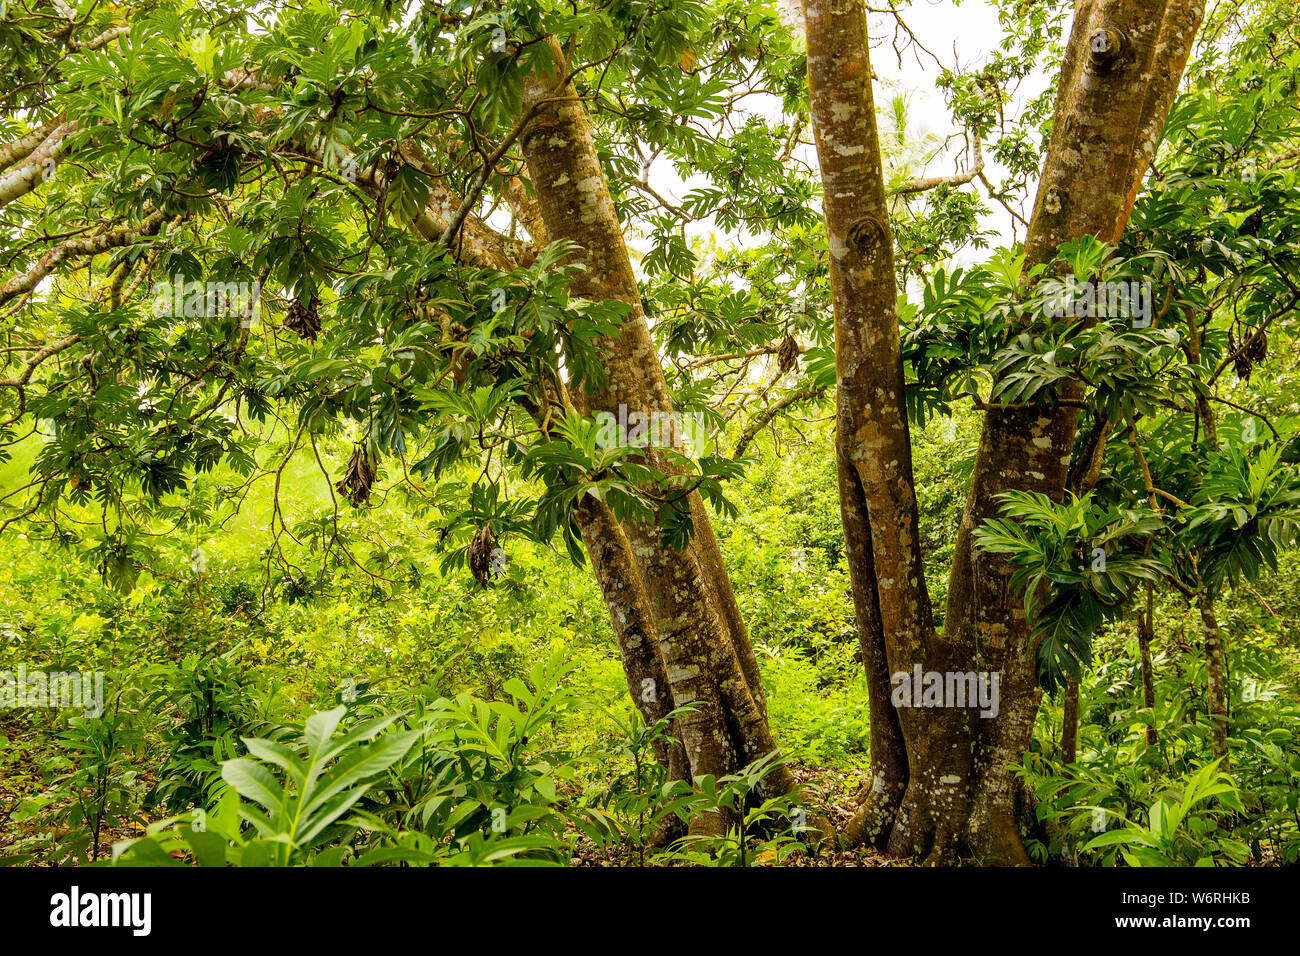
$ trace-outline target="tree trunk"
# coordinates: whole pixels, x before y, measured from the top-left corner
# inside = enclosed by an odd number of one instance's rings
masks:
[[[1061,748],[1063,763],[1067,765],[1075,763],[1077,759],[1077,739],[1079,716],[1079,681],[1068,679],[1064,697]]]
[[[875,586],[874,561],[865,505],[861,497],[861,488],[850,470],[841,465],[839,472],[841,511],[860,648],[869,690],[870,752],[871,782],[859,799],[863,806],[842,832],[842,839],[850,846],[861,843],[884,848],[892,831],[894,819],[907,786],[908,758],[899,723],[899,716],[890,699],[890,673]]]
[[[1139,619],[1137,637],[1138,639],[1144,707],[1150,710],[1154,722],[1155,712],[1154,674],[1151,652],[1151,643],[1154,636],[1154,587],[1148,583],[1145,608]],[[1147,726],[1146,737],[1148,746],[1155,747],[1158,743],[1158,733],[1154,723]]]
[[[999,512],[1002,491],[1031,490],[1062,499],[1084,389],[1078,382],[1061,389],[1058,403],[1037,408],[995,408],[987,412],[951,572],[944,634],[935,634],[922,570],[899,348],[892,255],[871,89],[865,13],[861,0],[804,0],[810,95],[822,174],[837,349],[837,450],[842,510],[872,708],[873,790],[845,838],[864,839],[936,863],[952,862],[963,851],[988,862],[1028,864],[1016,817],[1016,780],[1009,769],[1028,749],[1040,700],[1022,595],[1009,586],[1012,568],[1003,558],[973,552],[973,531]],[[1150,161],[1151,128],[1164,125],[1204,0],[1081,0],[1061,73],[1052,135],[1027,242],[1026,270],[1051,259],[1062,241],[1087,235],[1113,242],[1128,222],[1132,184],[1140,181]],[[964,707],[898,708],[889,718],[890,674],[909,673],[917,664],[925,671],[998,675],[1000,700],[996,718],[983,719]]]
[[[768,727],[759,672],[703,501],[693,492],[690,503],[695,535],[681,552],[663,546],[659,528],[637,520],[622,525],[628,548],[620,552],[612,516],[583,529],[587,545],[631,555],[644,592],[644,605],[653,623],[669,697],[675,706],[696,705],[678,724],[691,775],[728,774],[776,749]],[[631,412],[672,414],[673,408],[660,361],[641,306],[641,299],[584,108],[570,82],[553,95],[567,69],[557,44],[547,41],[553,58],[525,82],[524,108],[535,110],[519,141],[549,238],[573,240],[579,248],[573,257],[586,268],[569,283],[573,294],[595,301],[619,299],[632,307],[617,336],[600,341],[606,380],[600,387],[588,382],[574,382],[574,402],[585,416],[602,411],[617,415],[621,403]],[[612,566],[597,570],[616,631],[628,609],[630,567]],[[780,766],[765,780],[764,795],[788,792],[795,786],[792,774]],[[675,469],[660,450],[647,447],[644,460],[663,473]],[[694,830],[718,831],[725,821],[703,819],[692,823]]]
[[[1205,654],[1207,667],[1207,705],[1210,716],[1210,732],[1211,752],[1214,757],[1223,759],[1221,769],[1227,770],[1229,763],[1227,698],[1222,633],[1215,614],[1213,598],[1203,585],[1198,589],[1197,602],[1202,622]]]
[[[881,843],[893,852],[945,863],[955,857],[967,809],[970,768],[970,714],[963,708],[905,706],[883,713],[892,704],[891,675],[951,671],[955,662],[949,644],[936,636],[924,573],[904,390],[893,254],[874,110],[863,7],[854,0],[805,3],[811,105],[822,177],[837,355],[837,465],[854,597],[872,700],[873,783],[867,804],[850,829],[850,836]]]
[[[1141,179],[1152,158],[1142,135],[1155,124],[1164,124],[1182,69],[1152,73],[1162,43],[1168,63],[1185,63],[1195,29],[1184,28],[1190,20],[1199,25],[1204,0],[1085,0],[1077,8],[1056,105],[1053,130],[1026,245],[1026,270],[1051,259],[1063,241],[1087,235],[1114,242],[1129,220],[1132,183]],[[1007,768],[1027,751],[1041,695],[1034,680],[1031,639],[1022,609],[1022,596],[1008,588],[1011,567],[1001,556],[972,554],[973,529],[998,514],[1000,492],[1030,489],[1060,501],[1078,418],[1082,386],[1071,382],[1054,412],[994,411],[987,414],[968,505],[958,537],[946,618],[949,632],[963,630],[983,648],[990,667],[1002,670],[1003,718],[992,723],[979,746],[984,755],[971,824],[971,840],[977,853],[1006,862],[1028,862],[1014,823],[1013,789]]]
[[[1207,706],[1210,714],[1211,746],[1212,755],[1223,759],[1223,770],[1228,768],[1227,727],[1228,723],[1227,686],[1222,635],[1215,613],[1213,595],[1203,581],[1197,583],[1197,603],[1201,618],[1207,669]],[[1204,431],[1203,443],[1207,449],[1215,449],[1219,445],[1216,416],[1207,396],[1198,384],[1195,390],[1197,428]],[[1188,332],[1183,345],[1190,364],[1199,366],[1201,359],[1201,345],[1202,331],[1195,312],[1188,316]]]
[[[648,726],[652,726],[672,711],[674,704],[659,646],[658,635],[649,601],[627,537],[605,502],[588,498],[577,508],[577,521],[612,621],[630,694]],[[684,754],[677,748],[660,750],[659,757],[665,767],[682,771]]]

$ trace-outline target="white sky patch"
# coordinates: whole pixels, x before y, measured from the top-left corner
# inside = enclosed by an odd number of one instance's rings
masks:
[[[904,136],[909,147],[919,147],[925,163],[907,168],[909,177],[943,176],[963,172],[973,161],[960,130],[952,120],[942,91],[934,86],[941,70],[932,57],[917,47],[906,45],[906,35],[899,34],[900,59],[893,46],[894,24],[893,16],[870,14],[868,27],[872,42],[872,67],[876,77],[874,93],[882,139],[890,132],[888,106],[894,95],[906,96],[908,127]],[[903,18],[921,44],[948,67],[968,71],[978,68],[1002,42],[1003,34],[994,5],[983,3],[956,4],[951,0],[919,1],[903,12]],[[660,158],[650,168],[648,181],[657,193],[676,206],[693,190],[709,185],[705,176],[682,177],[670,161]],[[994,233],[994,245],[1012,242],[1015,237],[1012,216],[976,181],[960,188],[977,191],[989,213],[981,218],[980,226]],[[761,116],[772,124],[783,123],[779,98],[760,94],[746,98],[728,122],[728,128],[738,128],[750,116]],[[713,240],[719,244],[747,241],[748,236],[721,231],[711,220],[702,220],[686,224],[687,237]],[[1050,78],[1044,74],[1024,81],[1007,108],[1008,118],[1019,114],[1028,100],[1042,91]],[[817,174],[817,155],[812,145],[800,145],[791,159]],[[985,174],[996,186],[1006,173],[984,144]],[[954,264],[970,265],[988,254],[964,248],[953,255]],[[650,243],[629,230],[628,245],[642,255],[650,248]],[[1024,205],[1032,203],[1036,182],[1030,182]],[[802,139],[812,141],[812,130],[805,128]]]

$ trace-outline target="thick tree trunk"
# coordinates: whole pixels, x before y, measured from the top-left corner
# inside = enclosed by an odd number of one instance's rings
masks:
[[[1194,32],[1185,25],[1200,20],[1204,0],[1096,0],[1078,5],[1056,106],[1052,136],[1026,245],[1026,269],[1051,259],[1061,242],[1088,234],[1112,242],[1122,234],[1132,208],[1128,196],[1151,162],[1149,129],[1164,123],[1181,75],[1181,68],[1153,76],[1159,46],[1170,63],[1185,63]],[[972,554],[972,531],[999,511],[998,494],[1013,489],[1037,491],[1060,501],[1083,390],[1077,383],[1062,390],[1059,407],[1047,413],[1016,410],[992,411],[986,417],[981,449],[957,545],[947,611],[950,631],[967,626],[995,668],[1002,667],[1003,720],[995,721],[982,742],[988,757],[976,763],[987,775],[972,816],[971,838],[977,850],[995,859],[1027,862],[1013,823],[1014,812],[1008,767],[1027,751],[1040,698],[1031,665],[1032,649],[1020,597],[1007,587],[1011,566],[1000,556]]]
[[[1149,129],[1163,125],[1203,9],[1203,0],[1096,0],[1078,5],[1056,105],[1053,131],[1026,246],[1026,269],[1049,260],[1063,241],[1088,234],[1112,242],[1122,233],[1131,211],[1130,194],[1151,161]],[[972,554],[973,529],[998,513],[998,494],[1013,489],[1037,491],[1060,500],[1077,422],[1081,386],[1063,388],[1060,405],[1053,411],[999,410],[988,413],[966,512],[959,533],[947,608],[948,633],[965,628],[983,650],[990,667],[1002,670],[1003,718],[992,723],[976,748],[986,755],[975,762],[985,775],[978,783],[970,836],[976,851],[996,860],[1027,862],[1014,823],[1013,789],[1007,768],[1027,751],[1040,696],[1034,680],[1031,643],[1019,596],[1007,587],[1011,568],[1001,556]],[[1155,63],[1162,56],[1165,70],[1157,74]]]
[[[945,862],[955,858],[967,809],[970,768],[970,712],[964,708],[904,706],[885,716],[886,701],[892,707],[892,674],[950,673],[957,662],[950,645],[936,635],[924,575],[903,379],[893,254],[873,102],[864,11],[857,0],[826,0],[805,4],[811,106],[822,177],[837,355],[837,457],[846,542],[872,703],[873,782],[866,806],[850,828],[850,837],[871,839],[894,852]],[[900,780],[899,753],[906,755],[906,777]]]
[[[576,518],[598,582],[610,613],[630,694],[648,726],[652,726],[672,711],[674,704],[659,647],[658,635],[649,601],[627,537],[605,502],[589,498],[578,507]],[[665,749],[659,756],[665,766],[671,766],[670,754]]]
[[[898,338],[892,258],[871,92],[865,16],[862,0],[804,0],[810,92],[822,176],[836,326],[840,492],[872,708],[873,792],[845,837],[883,842],[891,850],[943,863],[966,851],[987,862],[1028,864],[1016,818],[1016,781],[1010,769],[1028,749],[1040,700],[1022,595],[1009,586],[1012,568],[1002,557],[974,553],[973,532],[1000,511],[1002,491],[1032,489],[1059,501],[1065,488],[1083,392],[1078,382],[1061,390],[1057,403],[1039,408],[995,408],[987,412],[951,572],[944,634],[934,634],[921,564]],[[1027,269],[1050,260],[1061,242],[1088,234],[1110,242],[1122,233],[1132,206],[1128,196],[1150,163],[1151,129],[1163,126],[1204,0],[1081,0],[1061,73],[1052,137],[1027,242]],[[997,717],[984,720],[959,707],[901,708],[888,720],[879,702],[890,698],[889,676],[918,665],[925,671],[997,674],[1001,686]]]
[[[678,706],[693,704],[695,708],[677,723],[692,775],[723,775],[776,750],[765,716],[765,703],[757,665],[702,499],[693,493],[689,502],[696,535],[681,552],[663,546],[658,527],[632,520],[622,527],[644,591],[671,700]],[[575,403],[584,415],[604,411],[617,415],[620,403],[631,412],[672,414],[673,407],[656,348],[646,323],[636,282],[585,112],[571,83],[552,96],[566,68],[557,44],[549,42],[553,60],[526,82],[524,107],[536,110],[519,141],[549,238],[572,240],[579,248],[574,258],[586,267],[570,284],[573,294],[596,301],[619,299],[632,307],[617,337],[601,341],[606,381],[598,387],[589,382],[575,383]],[[626,610],[626,588],[619,584],[630,569],[609,569],[615,579],[601,582],[615,627]],[[584,540],[602,550],[614,533],[613,520],[584,528]],[[765,794],[789,792],[795,784],[792,775],[782,766],[765,781]],[[675,470],[660,450],[646,448],[645,459],[662,472]],[[700,820],[692,827],[716,830],[724,821]]]

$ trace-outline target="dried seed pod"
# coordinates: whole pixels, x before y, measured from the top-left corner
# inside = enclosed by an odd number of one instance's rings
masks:
[[[495,538],[489,526],[485,525],[478,530],[468,549],[468,561],[471,572],[477,582],[481,585],[486,585],[491,578],[492,566],[492,556],[495,545]]]
[[[364,443],[360,443],[356,447],[351,457],[344,477],[337,482],[335,487],[338,492],[348,498],[353,506],[359,508],[368,502],[372,486],[376,476],[376,470]]]
[[[319,299],[313,295],[308,304],[304,306],[301,298],[295,299],[289,308],[284,321],[284,327],[298,334],[301,338],[311,341],[315,341],[322,327],[318,311]]]
[[[783,373],[788,371],[796,365],[800,351],[799,346],[793,336],[787,335],[783,340],[778,348],[777,355],[779,370]]]
[[[1249,358],[1244,354],[1237,354],[1233,360],[1234,369],[1237,379],[1243,381],[1248,381],[1253,369],[1253,364]]]
[[[1247,344],[1245,354],[1253,363],[1258,364],[1266,360],[1268,353],[1268,342],[1266,334],[1261,330],[1254,335]]]
[[[1243,381],[1249,380],[1254,364],[1250,356],[1251,348],[1249,340],[1244,343],[1238,340],[1235,334],[1229,331],[1228,349],[1231,355],[1234,371],[1238,380]]]

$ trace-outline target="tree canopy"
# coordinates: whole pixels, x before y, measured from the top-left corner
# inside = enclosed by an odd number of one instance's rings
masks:
[[[912,9],[823,0],[798,10],[760,0],[317,2],[0,0],[0,539],[14,559],[1,577],[0,766],[0,820],[21,824],[0,852],[15,861],[88,862],[116,837],[118,862],[246,865],[543,862],[786,863],[838,852],[923,861],[1110,864],[1295,863],[1300,502],[1300,384],[1293,359],[1300,302],[1300,26],[1283,0],[995,1],[1001,43],[975,62],[930,53]],[[15,696],[25,671],[108,672],[108,709],[82,716]],[[1002,693],[1001,706],[896,701],[889,689],[912,670]],[[907,56],[941,95],[951,136],[921,129],[906,91],[871,67]],[[41,835],[53,813],[70,839]],[[44,776],[28,760],[60,754]]]

